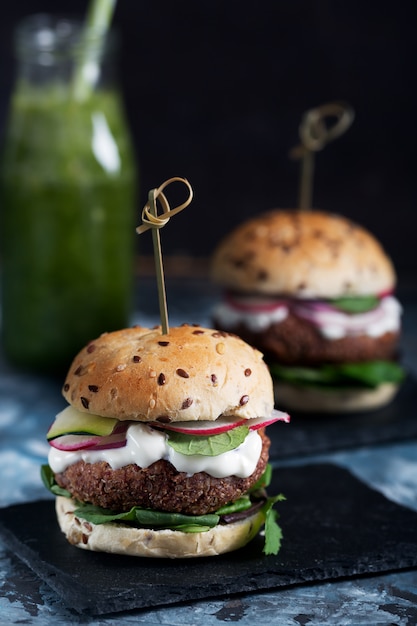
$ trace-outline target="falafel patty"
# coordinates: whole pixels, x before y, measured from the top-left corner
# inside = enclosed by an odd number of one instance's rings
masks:
[[[330,340],[323,336],[314,325],[289,312],[288,316],[282,321],[272,324],[260,332],[251,331],[245,324],[240,323],[234,327],[233,331],[250,344],[255,346],[264,353],[265,359],[270,362],[275,360],[283,364],[290,365],[311,366],[329,363],[365,362],[372,360],[395,360],[398,348],[399,332],[388,332],[378,337],[371,337],[367,335],[360,335]],[[221,327],[220,320],[215,320],[216,326]]]
[[[237,499],[251,488],[262,475],[268,462],[270,440],[262,428],[257,431],[262,439],[262,451],[255,471],[247,478],[232,476],[221,478],[214,478],[203,471],[189,476],[186,472],[178,472],[169,461],[160,460],[143,469],[133,463],[115,470],[106,462],[88,463],[79,461],[68,467],[64,472],[55,474],[55,480],[59,486],[69,491],[76,500],[90,503],[117,512],[127,511],[136,506],[149,509],[195,515],[202,515],[216,511],[222,506]]]

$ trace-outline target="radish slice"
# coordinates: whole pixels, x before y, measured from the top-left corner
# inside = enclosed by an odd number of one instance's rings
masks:
[[[106,436],[88,435],[84,434],[78,435],[63,435],[48,442],[53,447],[62,451],[73,451],[87,449],[101,450],[102,449],[121,447],[126,445],[126,433],[129,423],[121,424],[119,423],[114,430],[112,434]]]
[[[290,417],[287,413],[274,409],[270,416],[265,417],[261,417],[245,420],[245,424],[249,427],[250,430],[257,430],[268,426],[278,421],[283,421],[286,423],[290,423]]]
[[[48,442],[53,447],[59,450],[66,451],[72,451],[84,449],[88,449],[93,447],[99,442],[101,438],[100,436],[84,435],[63,435]]]
[[[126,432],[119,432],[109,436],[100,438],[100,442],[91,449],[95,450],[111,449],[123,447],[127,444]]]
[[[151,426],[165,430],[169,430],[185,434],[198,435],[203,435],[208,436],[222,433],[242,425],[246,420],[239,418],[230,418],[224,417],[214,421],[204,420],[192,422],[181,422],[164,424],[160,423],[152,423]]]
[[[244,296],[234,297],[229,294],[226,296],[226,300],[229,305],[235,309],[250,312],[263,312],[272,311],[278,308],[288,308],[288,302],[283,299],[274,299],[265,297],[263,298],[259,296]]]
[[[209,436],[223,433],[239,426],[246,425],[249,429],[254,430],[265,427],[277,421],[282,421],[289,422],[290,418],[288,414],[274,409],[270,415],[266,417],[261,417],[249,419],[234,418],[228,417],[221,417],[214,421],[179,422],[166,424],[152,423],[151,426],[163,429],[191,435]]]

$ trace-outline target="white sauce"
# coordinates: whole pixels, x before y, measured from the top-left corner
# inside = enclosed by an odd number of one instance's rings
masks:
[[[295,314],[309,321],[316,326],[322,335],[330,340],[340,339],[348,336],[361,335],[366,335],[373,338],[381,336],[387,332],[397,332],[400,328],[400,321],[402,310],[401,306],[396,298],[392,296],[386,296],[380,300],[379,305],[373,310],[358,314],[350,314],[328,308],[322,310],[309,306],[308,302],[292,304],[286,307],[281,305],[275,309],[258,311],[256,307],[251,311],[241,310],[228,303],[221,303],[215,310],[215,315],[223,326],[231,328],[242,322],[252,331],[260,332],[272,324],[281,322],[287,317],[290,306]]]
[[[215,316],[221,323],[227,327],[232,327],[236,326],[241,322],[245,324],[251,331],[259,332],[265,329],[272,324],[282,322],[288,316],[288,308],[284,305],[280,305],[270,310],[266,309],[261,311],[253,310],[243,310],[235,307],[225,302],[218,305],[215,309]]]
[[[237,448],[216,456],[186,455],[176,452],[172,447],[168,445],[166,436],[163,432],[155,430],[144,424],[137,423],[130,425],[127,431],[127,442],[126,446],[119,448],[99,450],[82,450],[67,452],[51,447],[48,458],[49,464],[54,473],[62,472],[71,465],[81,460],[87,463],[105,461],[115,470],[132,463],[144,468],[159,460],[168,460],[178,471],[185,472],[190,475],[199,472],[206,472],[213,477],[220,478],[234,475],[243,478],[250,476],[254,471],[259,460],[262,448],[262,439],[256,431],[250,431],[244,442]]]
[[[319,310],[313,310],[298,304],[294,309],[294,313],[299,316],[307,319],[317,326],[323,336],[329,339],[341,339],[349,336],[366,335],[373,338],[379,337],[388,332],[394,332],[398,330],[400,326],[401,307],[398,301],[392,296],[383,297],[378,306],[372,310],[364,313],[354,314],[349,314],[334,310],[329,309]]]

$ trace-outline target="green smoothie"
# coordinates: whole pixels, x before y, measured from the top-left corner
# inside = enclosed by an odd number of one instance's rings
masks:
[[[2,274],[2,325],[3,345],[7,356],[16,364],[40,371],[60,373],[67,369],[76,352],[91,339],[103,332],[120,328],[128,324],[131,303],[135,230],[136,171],[128,133],[118,96],[110,91],[94,91],[84,103],[75,101],[65,86],[56,85],[41,89],[20,85],[16,90],[12,101],[2,157],[0,188],[0,254]]]

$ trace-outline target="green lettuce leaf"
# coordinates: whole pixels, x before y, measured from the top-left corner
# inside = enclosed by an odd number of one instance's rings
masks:
[[[370,295],[368,296],[346,296],[335,299],[330,300],[329,303],[336,308],[346,313],[353,313],[351,314],[367,312],[377,307],[380,299],[376,296]]]
[[[193,455],[216,456],[234,449],[238,447],[245,439],[249,432],[248,426],[242,425],[220,434],[207,436],[197,435],[192,435],[171,431],[167,431],[168,439],[168,443],[174,450],[185,455]]]
[[[389,361],[378,360],[359,363],[329,364],[317,367],[308,367],[286,366],[272,363],[270,367],[273,377],[295,384],[309,386],[345,387],[354,386],[360,386],[374,388],[380,384],[387,382],[398,383],[402,382],[405,377],[405,371],[399,364]]]

